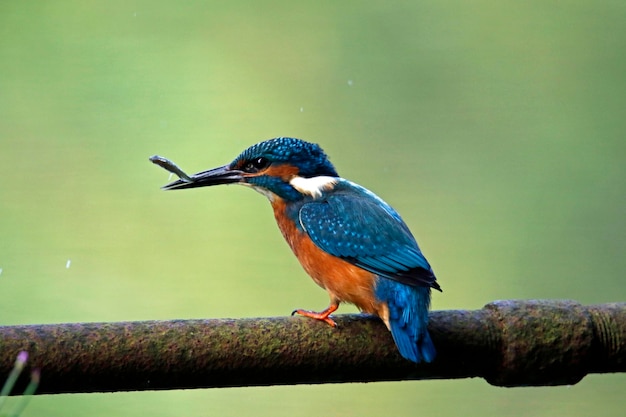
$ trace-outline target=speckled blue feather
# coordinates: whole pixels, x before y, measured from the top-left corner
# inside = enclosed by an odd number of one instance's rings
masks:
[[[432,270],[407,226],[395,210],[370,191],[345,179],[339,179],[333,190],[324,194],[322,198],[305,202],[299,209],[297,220],[317,246],[329,253],[385,278],[395,280],[411,286],[422,286],[439,288]]]
[[[401,356],[415,362],[431,362],[435,356],[435,349],[427,330],[430,287],[440,289],[432,269],[422,253],[408,228],[396,211],[370,191],[345,179],[339,179],[334,189],[323,194],[321,198],[308,200],[299,205],[298,213],[300,225],[318,247],[331,254],[378,275],[375,291],[376,298],[388,304],[390,329]]]

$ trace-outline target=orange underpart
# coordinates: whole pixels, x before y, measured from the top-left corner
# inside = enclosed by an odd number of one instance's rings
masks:
[[[327,290],[331,301],[331,306],[326,310],[320,313],[304,314],[297,310],[298,314],[320,319],[326,321],[327,316],[342,302],[347,302],[355,305],[364,312],[380,316],[387,324],[388,318],[387,306],[379,302],[375,297],[374,290],[376,275],[364,270],[322,250],[312,241],[306,233],[298,229],[295,223],[285,213],[286,203],[278,197],[272,203],[276,220],[281,231],[286,240],[305,270],[319,286]],[[330,309],[326,317],[313,317],[317,314],[322,315]]]

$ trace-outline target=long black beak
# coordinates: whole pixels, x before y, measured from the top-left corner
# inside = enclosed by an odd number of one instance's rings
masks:
[[[192,188],[226,184],[238,183],[243,181],[242,172],[237,170],[232,170],[227,165],[224,166],[201,172],[191,175],[188,180],[180,179],[170,183],[160,188],[167,190],[172,190]]]

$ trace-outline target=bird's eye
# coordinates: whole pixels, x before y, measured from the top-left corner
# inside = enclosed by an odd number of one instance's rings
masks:
[[[254,173],[259,171],[269,166],[270,162],[267,158],[261,157],[248,161],[244,166],[243,169],[246,172]]]

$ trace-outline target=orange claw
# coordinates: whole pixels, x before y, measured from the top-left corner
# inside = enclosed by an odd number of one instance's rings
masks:
[[[323,321],[332,327],[337,327],[337,323],[328,316],[332,313],[338,309],[338,304],[332,304],[327,308],[320,312],[315,312],[301,309],[297,309],[292,312],[292,315],[297,314],[302,316],[311,318]]]

